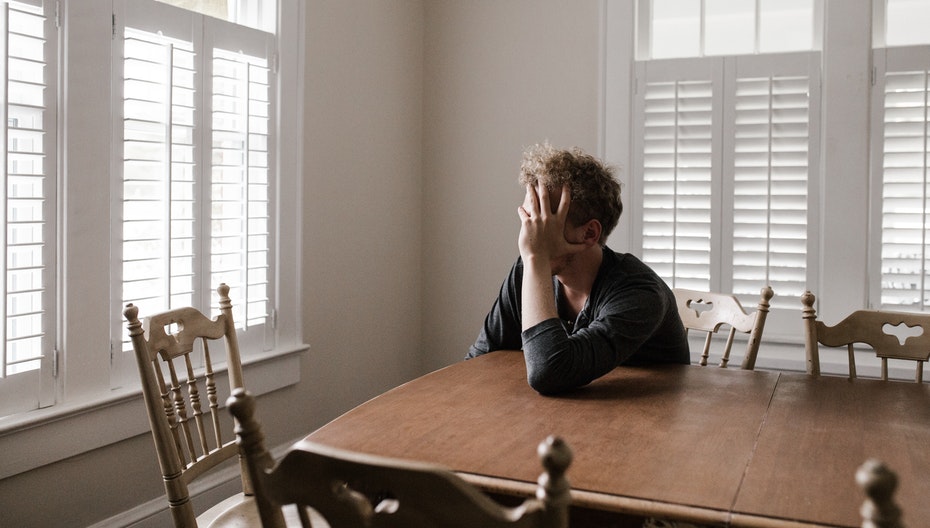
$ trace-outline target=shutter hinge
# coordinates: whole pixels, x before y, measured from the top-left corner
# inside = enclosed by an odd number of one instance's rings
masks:
[[[57,347],[52,349],[52,377],[57,379],[59,372],[59,359],[60,355],[59,351]]]
[[[56,2],[55,9],[55,22],[56,28],[60,28],[62,27],[61,22],[61,2]]]
[[[270,322],[272,330],[277,328],[277,313],[278,313],[276,309],[272,309],[270,315]]]
[[[278,73],[279,65],[279,56],[277,52],[275,52],[272,56],[272,73],[276,75]]]
[[[116,21],[116,16],[114,12],[111,16],[111,35],[114,39],[115,38],[117,34]]]
[[[877,71],[876,67],[873,66],[871,69],[871,77],[870,81],[872,86],[875,86],[876,82],[877,75]]]

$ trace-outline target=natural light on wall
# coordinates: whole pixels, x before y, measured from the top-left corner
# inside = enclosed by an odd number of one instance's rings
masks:
[[[814,9],[813,0],[706,0],[652,0],[649,4],[651,24],[648,58],[657,59],[664,58],[804,51],[811,50],[814,33]]]
[[[276,31],[276,0],[157,0],[168,4],[223,20],[272,33]]]

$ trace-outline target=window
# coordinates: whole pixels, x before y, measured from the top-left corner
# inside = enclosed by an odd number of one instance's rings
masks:
[[[127,327],[120,311],[135,281],[151,280],[150,269],[170,270],[174,278],[160,283],[157,295],[133,300],[148,308],[188,300],[206,312],[216,303],[211,297],[219,279],[232,285],[245,374],[257,395],[296,383],[300,377],[299,291],[279,285],[298,283],[300,252],[297,220],[300,203],[300,144],[276,141],[280,134],[302,138],[302,2],[287,0],[269,2],[280,13],[274,34],[219,20],[153,0],[81,1],[0,0],[0,28],[10,33],[0,51],[6,62],[2,110],[8,114],[4,208],[5,318],[0,365],[0,441],[10,454],[0,464],[0,479],[144,433],[144,423],[137,420],[140,398],[135,360],[121,349]],[[39,356],[26,354],[19,344],[42,340]],[[87,436],[87,419],[108,423]]]
[[[157,0],[162,2],[210,16],[220,20],[224,20],[249,27],[274,33],[276,24],[276,0]]]
[[[637,19],[651,25],[636,55],[653,58],[636,61],[632,133],[633,201],[642,206],[631,215],[633,247],[673,287],[733,292],[748,306],[755,306],[761,288],[769,284],[775,291],[768,327],[786,333],[796,324],[797,298],[815,282],[817,233],[812,230],[811,196],[819,180],[820,55],[812,49],[813,11],[812,2],[758,2],[758,12],[752,3],[715,1],[679,3],[657,0],[638,4],[651,12]],[[779,30],[788,15],[810,21],[799,25],[803,30],[785,33]],[[786,49],[806,49],[802,52],[758,53]],[[672,33],[684,34],[685,38],[669,38]],[[777,33],[783,40],[768,37]]]
[[[926,21],[930,15],[930,4],[924,0],[886,0],[877,2],[880,16],[884,7],[885,21],[885,29],[879,26],[878,30],[884,29],[883,37],[886,46],[903,46],[930,43],[930,38],[926,31]]]
[[[299,373],[275,370],[286,364],[292,369],[300,343],[296,292],[279,288],[280,281],[296,284],[300,246],[277,241],[297,239],[296,223],[280,222],[281,217],[295,218],[299,202],[300,147],[277,142],[281,127],[300,138],[300,3],[290,0],[238,3],[284,10],[275,34],[220,20],[153,0],[121,0],[114,2],[51,2],[39,0],[0,0],[0,26],[7,34],[0,51],[4,59],[2,112],[6,112],[2,246],[5,250],[0,359],[0,432],[18,431],[23,424],[63,423],[74,409],[95,411],[102,402],[131,406],[138,391],[138,376],[121,311],[126,302],[137,303],[144,314],[184,304],[209,312],[216,308],[215,289],[219,282],[230,284],[244,362],[259,364],[255,390],[271,390],[294,382]],[[63,442],[50,452],[16,464],[43,463],[139,433],[126,423],[94,439],[68,446]],[[294,110],[282,115],[279,100]]]
[[[4,100],[0,109],[5,115],[4,185],[2,198],[3,226],[0,236],[4,250],[1,280],[5,301],[0,307],[4,324],[0,327],[2,350],[0,354],[0,415],[32,409],[47,405],[53,400],[52,382],[55,368],[56,316],[55,293],[55,245],[57,167],[56,144],[56,72],[57,30],[55,26],[54,7],[50,8],[40,0],[11,1],[0,3],[0,18],[5,35],[2,54],[4,66],[0,71]]]
[[[642,59],[651,59],[805,51],[813,49],[814,41],[815,3],[811,0],[702,0],[640,0],[637,4],[640,14],[640,44],[636,56]]]
[[[273,305],[273,206],[274,91],[272,67],[275,47],[273,35],[156,3],[129,2],[127,7],[120,60],[123,66],[122,99],[122,204],[114,214],[122,227],[122,238],[114,243],[121,248],[121,274],[113,273],[122,294],[115,307],[135,303],[143,314],[189,305],[219,314],[215,286],[224,282],[230,286],[234,315],[245,349],[271,349],[274,345],[271,320]],[[114,342],[122,342],[122,352],[130,363],[132,348],[125,331],[121,312],[114,312]]]
[[[930,106],[928,81],[930,77],[930,39],[920,22],[929,12],[927,3],[910,0],[887,0],[875,11],[878,16],[884,15],[885,24],[876,24],[873,57],[874,72],[873,89],[872,174],[877,192],[873,194],[873,207],[878,213],[873,220],[872,266],[880,270],[872,284],[872,302],[884,309],[926,311],[930,305],[930,254],[929,250],[930,200],[927,187],[930,182],[929,140]]]

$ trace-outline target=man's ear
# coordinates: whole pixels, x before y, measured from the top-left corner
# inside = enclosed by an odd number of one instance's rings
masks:
[[[602,225],[597,219],[592,219],[585,223],[584,226],[583,243],[590,245],[599,244],[603,230]]]

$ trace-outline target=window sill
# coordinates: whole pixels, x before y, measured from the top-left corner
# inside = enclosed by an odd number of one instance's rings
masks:
[[[150,431],[140,388],[129,390],[116,392],[103,399],[30,412],[0,420],[0,451],[5,454],[0,460],[0,480]],[[300,355],[308,350],[307,345],[295,348],[271,352],[242,359],[244,374],[250,391],[258,396],[300,382]],[[219,395],[223,404],[229,393],[225,369],[217,372],[217,386],[222,391],[225,386],[227,391]]]

